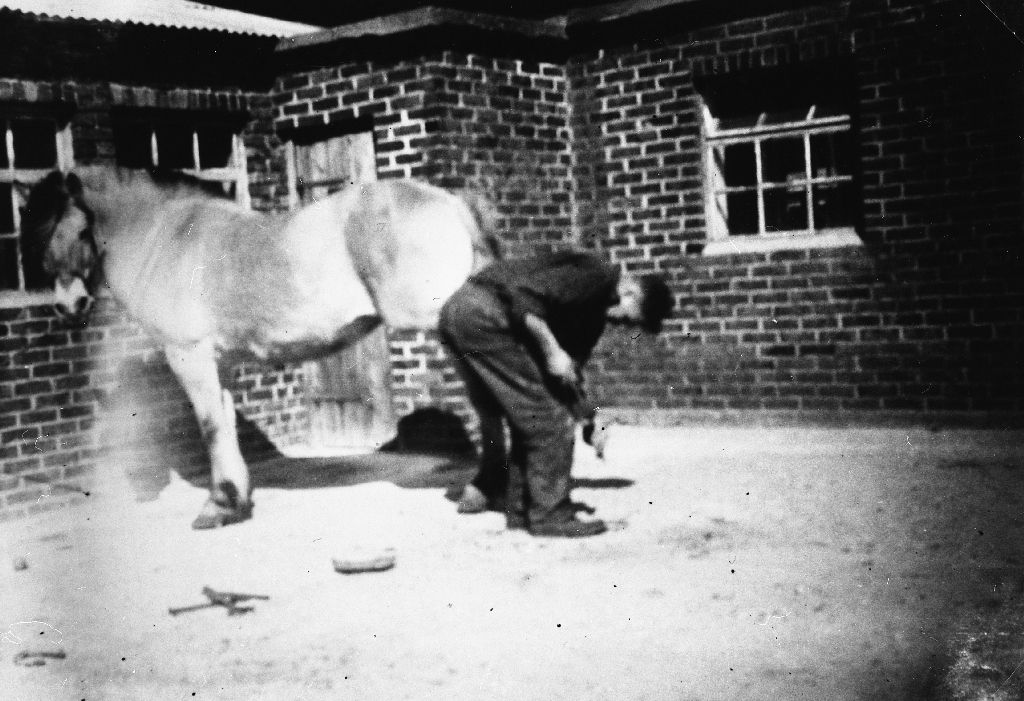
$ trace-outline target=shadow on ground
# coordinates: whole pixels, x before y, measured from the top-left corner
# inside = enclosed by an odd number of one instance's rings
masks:
[[[302,489],[347,486],[383,481],[390,482],[403,488],[422,489],[448,488],[456,484],[462,484],[471,478],[475,469],[475,460],[469,456],[458,456],[451,458],[436,455],[376,453],[362,455],[316,458],[293,458],[281,457],[250,464],[255,488]]]
[[[240,415],[236,416],[241,451],[250,471],[255,488],[294,489],[326,488],[386,481],[401,487],[421,489],[445,488],[464,483],[472,477],[476,460],[471,443],[459,423],[457,432],[452,428],[459,419],[453,416],[417,415],[405,418],[399,425],[399,434],[379,451],[349,455],[321,457],[290,457],[282,453],[257,426]],[[200,446],[189,443],[186,448],[166,441],[154,441],[147,435],[144,440],[116,445],[110,453],[124,466],[131,486],[140,502],[152,500],[170,483],[172,470],[193,486],[207,489],[210,485],[210,460]]]
[[[421,489],[443,489],[450,493],[458,492],[473,477],[476,467],[475,451],[461,421],[452,414],[431,408],[413,413],[399,421],[397,436],[377,451],[349,455],[318,457],[290,457],[281,452],[254,423],[239,414],[236,418],[242,456],[250,467],[254,488],[291,489],[329,488],[385,481],[404,488]],[[118,449],[136,497],[141,501],[153,500],[170,483],[172,470],[192,485],[206,489],[210,487],[210,466],[208,456],[191,443],[188,450],[179,450],[177,446],[150,440],[136,445],[120,445]],[[595,489],[623,489],[633,485],[633,480],[615,477],[589,478],[572,479],[572,488]]]

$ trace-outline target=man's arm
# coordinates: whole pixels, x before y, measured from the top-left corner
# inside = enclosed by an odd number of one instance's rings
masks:
[[[558,343],[546,322],[540,317],[531,313],[526,313],[523,318],[525,327],[540,348],[545,361],[545,368],[550,375],[575,390],[579,388],[581,381],[579,371],[574,360]]]
[[[575,362],[558,343],[544,320],[536,315],[528,313],[524,317],[524,324],[530,334],[536,341],[542,350],[545,360],[547,372],[571,388],[576,395],[577,406],[575,408],[577,418],[583,420],[583,440],[593,447],[598,458],[604,459],[604,451],[608,436],[604,418],[597,416],[597,409],[587,399],[583,391],[583,378]]]

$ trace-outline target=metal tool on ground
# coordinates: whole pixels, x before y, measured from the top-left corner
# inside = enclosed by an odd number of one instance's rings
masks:
[[[253,600],[269,600],[269,596],[263,595],[220,592],[208,587],[204,587],[201,592],[210,600],[206,603],[196,605],[169,609],[169,613],[174,616],[198,610],[220,606],[226,608],[229,616],[240,615],[253,611],[254,606],[239,606],[240,603]]]

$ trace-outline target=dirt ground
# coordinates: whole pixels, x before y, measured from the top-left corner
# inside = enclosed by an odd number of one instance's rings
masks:
[[[189,527],[205,491],[175,475],[155,500],[139,503],[118,475],[107,475],[82,506],[28,522],[4,525],[0,569],[0,687],[8,699],[274,699],[758,699],[916,699],[942,662],[958,616],[990,606],[995,582],[1018,576],[1024,556],[1021,432],[711,427],[657,429],[614,426],[605,463],[579,447],[574,497],[589,503],[618,529],[590,540],[558,541],[507,531],[499,514],[459,515],[443,493],[471,475],[471,465],[429,456],[374,455],[331,459],[272,459],[256,465],[255,520],[212,532],[192,532]],[[218,607],[172,617],[167,608],[199,603],[203,586],[264,595],[249,614],[233,616]],[[398,564],[387,572],[345,575],[334,572],[331,558],[379,552],[393,546]],[[24,651],[65,653],[41,666],[16,666],[14,657]]]

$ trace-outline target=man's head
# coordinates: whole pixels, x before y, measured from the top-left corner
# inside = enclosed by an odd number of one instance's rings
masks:
[[[638,278],[623,274],[619,281],[617,289],[619,302],[608,309],[607,316],[611,321],[639,326],[652,333],[660,332],[663,320],[670,315],[674,306],[673,296],[665,281],[660,277],[653,275]]]

